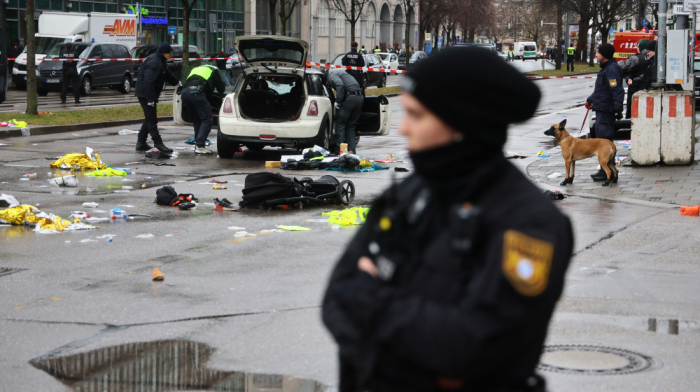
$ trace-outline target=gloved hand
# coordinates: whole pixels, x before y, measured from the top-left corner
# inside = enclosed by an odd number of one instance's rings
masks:
[[[150,102],[149,101],[148,106],[155,107],[155,102]]]
[[[621,120],[623,116],[621,112],[617,113],[615,115],[616,122],[617,121]]]
[[[340,105],[337,101],[334,105],[336,110],[340,110]]]
[[[585,106],[585,108],[590,110],[592,106],[590,102],[591,101],[586,101]]]

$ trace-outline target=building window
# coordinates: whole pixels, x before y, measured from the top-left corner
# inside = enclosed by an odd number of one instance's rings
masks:
[[[335,21],[335,36],[338,37],[345,37],[345,31],[346,19],[342,12],[335,11],[336,18]]]
[[[632,20],[630,19],[626,19],[625,24],[625,30],[629,31],[632,30]]]
[[[373,4],[369,4],[367,9],[366,32],[366,36],[369,37],[374,37],[375,31],[376,10]]]
[[[329,12],[328,5],[326,1],[320,1],[318,8],[318,36],[329,36]]]
[[[612,26],[613,31],[617,31],[618,27],[618,22],[614,22]]]

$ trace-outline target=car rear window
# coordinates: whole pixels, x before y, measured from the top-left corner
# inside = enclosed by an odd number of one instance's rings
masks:
[[[535,51],[536,49],[537,48],[533,45],[526,45],[524,48],[525,51]]]

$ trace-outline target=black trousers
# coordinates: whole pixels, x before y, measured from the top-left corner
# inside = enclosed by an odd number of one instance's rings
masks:
[[[193,117],[193,121],[196,147],[200,148],[205,147],[205,143],[209,134],[211,131],[213,123],[212,108],[205,93],[186,88],[183,91],[181,96],[183,105]]]
[[[80,87],[79,76],[76,69],[70,69],[63,73],[63,82],[62,91],[60,96],[62,101],[66,101],[69,87],[68,88],[69,84],[72,84],[73,94],[76,104],[80,98]]]
[[[613,141],[613,138],[615,130],[615,114],[610,112],[596,111],[596,119],[595,130],[596,138],[603,138],[608,140]]]
[[[568,58],[567,56],[567,71],[569,71],[569,66],[571,67],[570,71],[573,72],[574,70],[574,58],[573,56],[569,56]]]
[[[144,113],[145,119],[139,132],[138,137],[138,142],[146,142],[150,133],[151,138],[155,144],[162,144],[162,140],[157,127],[158,122],[157,117],[157,104],[154,103],[154,107],[148,106],[148,99],[141,97],[137,97]]]

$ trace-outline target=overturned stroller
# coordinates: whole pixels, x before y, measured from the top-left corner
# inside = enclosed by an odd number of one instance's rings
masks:
[[[246,177],[242,200],[240,206],[246,208],[271,208],[285,205],[290,206],[298,204],[302,206],[311,205],[319,205],[336,203],[348,205],[354,200],[355,192],[354,183],[348,180],[339,181],[333,176],[325,175],[315,181],[307,176],[300,180],[283,176],[278,173],[261,172],[251,174]]]

